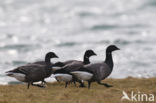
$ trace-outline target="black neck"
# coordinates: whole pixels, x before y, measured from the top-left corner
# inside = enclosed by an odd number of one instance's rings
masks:
[[[51,60],[50,62],[51,58],[47,57],[45,59],[45,63],[47,64],[51,64]]]
[[[45,69],[46,73],[46,76],[49,77],[52,73],[52,69],[50,64],[48,64],[48,66],[47,64],[45,68],[47,69]]]
[[[114,63],[113,64],[112,53],[110,52],[106,52],[106,56],[105,63],[112,69],[113,69]]]
[[[50,76],[52,72],[51,65],[51,60],[50,62],[51,58],[50,57],[46,57],[45,59],[46,67],[45,68],[46,72],[46,76],[49,77]]]
[[[89,64],[90,63],[89,58],[88,56],[84,56],[84,60],[83,63],[85,64]]]

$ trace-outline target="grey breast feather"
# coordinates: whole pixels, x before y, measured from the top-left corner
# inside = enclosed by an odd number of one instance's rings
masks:
[[[110,67],[109,69],[109,67],[106,63],[100,62],[102,63],[92,63],[84,66],[85,68],[93,72],[95,76],[95,79],[99,81],[104,79],[109,76],[112,71]]]

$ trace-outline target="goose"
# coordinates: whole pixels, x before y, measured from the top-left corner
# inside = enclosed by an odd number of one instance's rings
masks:
[[[86,65],[90,63],[90,62],[89,58],[94,55],[96,55],[96,53],[92,50],[86,50],[86,51],[84,55],[84,60],[83,61],[71,60],[64,62],[57,62],[56,64],[58,66],[57,64],[63,64],[60,66],[64,66],[60,68],[60,69],[64,71],[64,69],[69,72],[76,71],[77,70],[84,65]],[[77,79],[75,79],[76,81],[80,83],[80,87],[85,87],[82,81],[81,81]],[[58,78],[54,78],[58,81],[60,81],[56,79]],[[75,81],[73,81],[74,83],[75,85]],[[53,65],[55,66],[55,64]]]
[[[91,82],[96,82],[101,85],[103,85],[107,87],[112,87],[112,86],[105,83],[101,83],[101,80],[103,80],[108,77],[111,73],[113,69],[114,63],[113,64],[112,52],[118,50],[120,50],[117,46],[113,45],[111,45],[107,47],[106,52],[106,56],[105,61],[100,62],[96,63],[92,63],[87,65],[85,65],[82,67],[77,71],[74,71],[70,73],[74,75],[81,80],[88,81],[88,88],[90,88]]]
[[[6,75],[12,77],[13,77],[22,82],[24,82],[28,83],[27,88],[29,89],[30,84],[33,86],[44,87],[44,86],[36,84],[33,84],[33,82],[37,82],[41,81],[44,82],[44,79],[50,76],[52,72],[50,59],[53,58],[58,58],[58,56],[53,52],[48,52],[45,57],[45,61],[46,65],[31,64],[18,67],[12,70],[6,72]]]
[[[90,62],[89,58],[92,56],[96,55],[96,54],[93,50],[89,49],[90,50],[86,50],[85,52],[83,61],[75,60],[68,60],[64,62],[60,62],[60,61],[53,64],[52,63],[53,69],[52,67],[53,71],[54,71],[65,68],[68,68],[68,71],[71,70],[73,71],[74,69],[79,68],[84,65],[91,63]],[[37,64],[35,63],[39,64],[45,64],[41,61],[37,62],[34,63]],[[58,81],[57,78],[56,80]]]
[[[96,53],[92,50],[88,49],[90,50],[86,50],[85,52],[83,61],[74,60],[70,60],[63,62],[57,62],[52,66],[56,66],[63,67],[67,65],[72,63],[85,64],[85,65],[90,63],[89,57],[90,58],[92,56],[96,55]]]

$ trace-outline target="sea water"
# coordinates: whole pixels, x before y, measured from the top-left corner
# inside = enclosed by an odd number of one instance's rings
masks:
[[[51,62],[71,60],[73,59],[78,60],[83,60],[84,51],[88,49],[93,49],[97,54],[97,56],[91,57],[91,62],[104,61],[105,57],[105,50],[108,45],[113,44],[117,45],[121,50],[119,51],[113,52],[114,66],[113,73],[109,76],[112,78],[124,78],[129,76],[142,78],[143,77],[147,78],[156,76],[156,17],[156,0],[0,0],[0,84],[6,84],[16,82],[15,78],[12,78],[5,76],[5,72],[27,63],[33,62],[39,60],[44,60],[44,57],[47,52],[52,51],[56,53],[59,57],[59,59],[52,59]]]

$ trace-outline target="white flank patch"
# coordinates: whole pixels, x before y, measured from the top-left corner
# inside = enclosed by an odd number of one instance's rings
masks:
[[[55,71],[63,68],[59,67],[52,67],[52,70]]]
[[[25,80],[25,74],[19,73],[8,72],[7,75],[11,77],[13,77],[20,81],[24,82]]]
[[[91,79],[93,75],[94,74],[82,71],[73,71],[75,72],[70,72],[78,78],[78,79],[86,81]]]
[[[72,80],[72,75],[66,74],[55,74],[54,76],[57,80],[61,81],[68,82]]]

